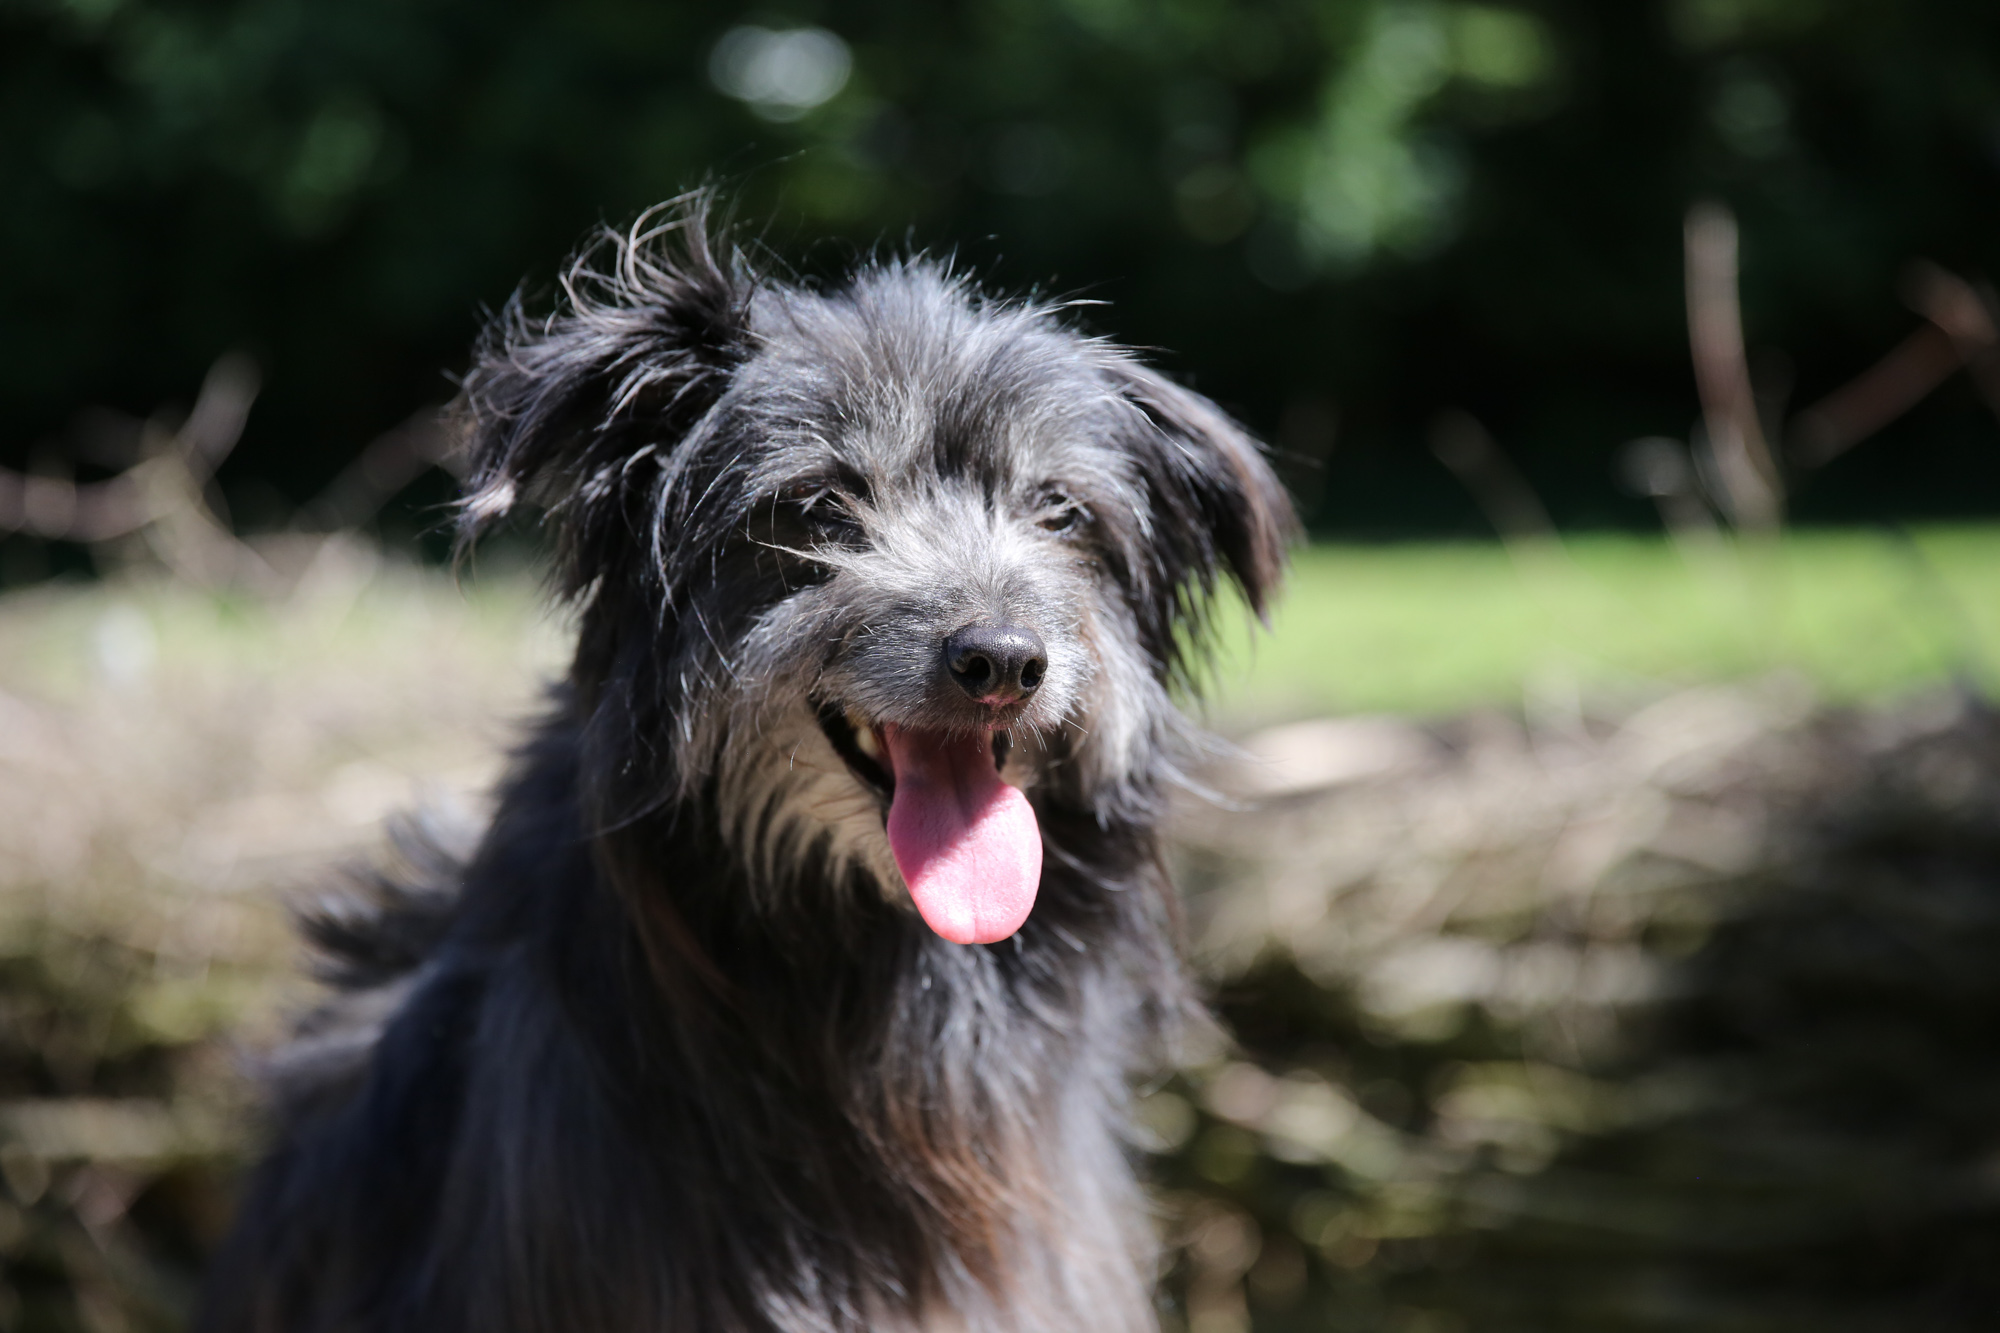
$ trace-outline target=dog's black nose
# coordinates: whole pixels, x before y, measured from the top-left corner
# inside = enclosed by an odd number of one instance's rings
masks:
[[[1015,625],[976,624],[963,627],[945,639],[944,658],[952,678],[973,700],[996,705],[1013,703],[1031,696],[1042,682],[1048,664],[1045,643],[1034,631]]]

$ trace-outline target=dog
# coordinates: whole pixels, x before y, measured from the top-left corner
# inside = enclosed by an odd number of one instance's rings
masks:
[[[1199,1009],[1182,966],[1158,823],[1200,742],[1176,702],[1198,683],[1225,582],[1260,615],[1280,583],[1295,517],[1260,448],[1215,405],[1068,323],[1064,307],[992,297],[935,259],[875,259],[825,288],[763,277],[696,195],[588,246],[567,272],[557,312],[536,321],[517,298],[492,322],[459,397],[469,472],[457,522],[466,543],[518,510],[538,510],[551,539],[551,579],[578,624],[574,662],[500,784],[490,826],[463,859],[416,847],[416,869],[308,922],[336,988],[273,1074],[277,1146],[252,1179],[206,1290],[202,1326],[217,1333],[605,1333],[1153,1329],[1156,1244],[1126,1135],[1130,1078],[1160,1063],[1177,1028]]]

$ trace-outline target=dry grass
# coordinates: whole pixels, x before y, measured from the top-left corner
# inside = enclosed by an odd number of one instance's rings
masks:
[[[284,904],[326,883],[331,866],[376,846],[383,816],[417,802],[445,810],[478,806],[515,718],[533,706],[537,678],[561,660],[560,633],[538,615],[527,579],[495,579],[461,592],[435,574],[388,565],[366,548],[337,540],[305,550],[284,593],[250,599],[162,582],[109,583],[14,594],[0,606],[0,1060],[0,1326],[34,1329],[174,1328],[188,1304],[198,1248],[220,1228],[233,1169],[252,1138],[242,1066],[309,996]]]
[[[1380,1328],[1511,1330],[1969,1330],[1986,1327],[2000,1289],[1989,1257],[2000,1236],[1993,1125],[2000,1120],[2000,967],[2000,717],[1975,700],[1944,694],[1851,712],[1819,706],[1797,682],[1673,692],[1632,713],[1473,714],[1426,727],[1381,718],[1297,724],[1250,738],[1247,758],[1215,778],[1242,796],[1235,810],[1193,803],[1177,822],[1196,953],[1242,1046],[1198,1064],[1147,1104],[1186,1225],[1177,1282],[1195,1329]]]

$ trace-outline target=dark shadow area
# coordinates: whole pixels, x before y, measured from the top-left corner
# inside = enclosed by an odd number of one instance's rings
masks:
[[[1617,451],[1635,437],[1687,437],[1695,412],[1682,281],[1682,217],[1694,202],[1723,200],[1742,221],[1743,321],[1762,405],[1778,422],[1845,384],[1923,323],[1906,302],[1907,266],[1924,259],[1979,285],[1994,273],[2000,208],[2000,17],[1977,0],[1649,0],[1635,4],[1135,3],[736,5],[464,3],[131,3],[16,6],[0,17],[0,254],[0,463],[30,471],[99,476],[89,404],[142,418],[181,403],[224,352],[244,351],[264,370],[265,394],[218,483],[240,530],[280,526],[372,441],[447,398],[483,316],[519,285],[546,302],[562,257],[591,231],[705,180],[721,183],[776,265],[831,276],[878,247],[950,251],[1000,289],[1103,300],[1077,317],[1128,342],[1155,348],[1289,454],[1315,531],[1349,537],[1467,533],[1482,523],[1424,446],[1437,413],[1462,408],[1483,421],[1564,526],[1649,526],[1649,508],[1619,488]],[[1986,516],[2000,491],[1994,421],[1974,394],[1952,385],[1880,439],[1794,487],[1794,517],[1811,522]],[[423,526],[426,494],[390,508],[392,535]]]

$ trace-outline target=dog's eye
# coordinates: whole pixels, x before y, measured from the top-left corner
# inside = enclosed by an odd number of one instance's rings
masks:
[[[1057,533],[1072,532],[1081,526],[1088,516],[1082,505],[1065,495],[1057,493],[1047,497],[1036,520],[1039,527],[1048,532]]]
[[[784,497],[815,536],[833,540],[845,540],[858,534],[861,529],[858,521],[840,496],[829,487],[803,487],[789,493]]]

